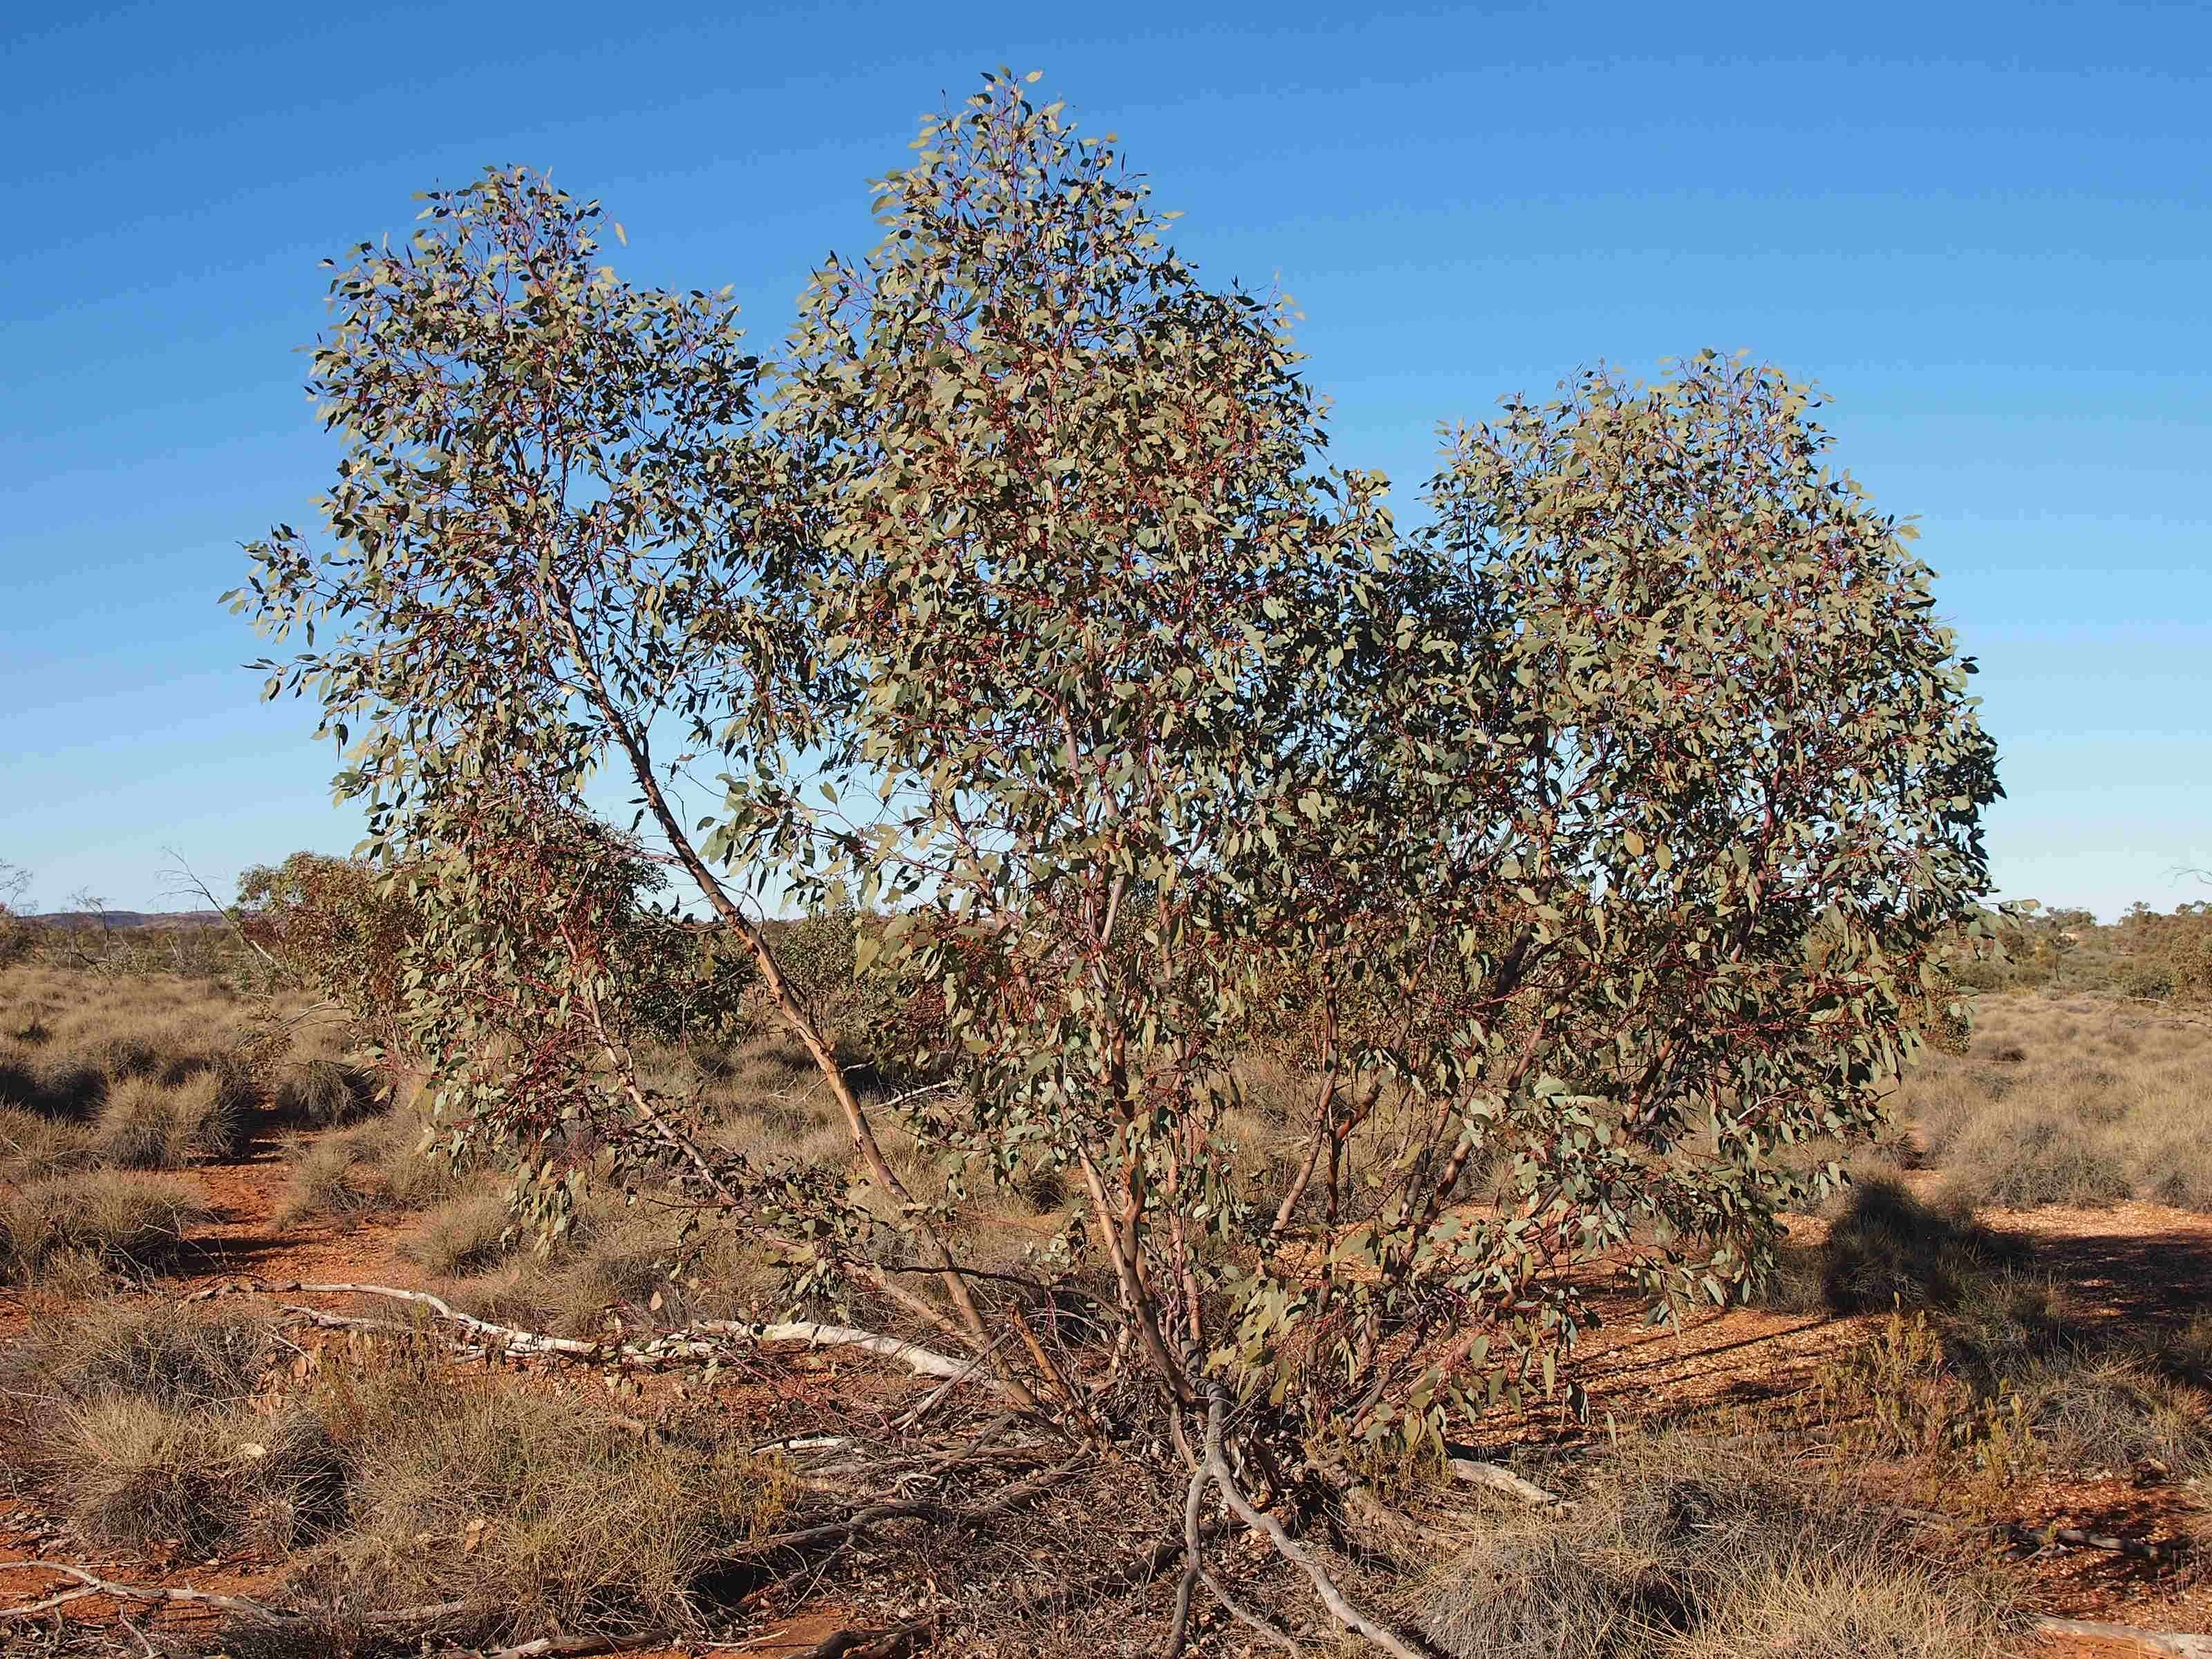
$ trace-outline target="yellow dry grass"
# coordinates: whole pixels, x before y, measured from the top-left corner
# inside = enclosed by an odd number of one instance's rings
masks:
[[[1952,1192],[1972,1202],[2017,1209],[2045,1204],[2096,1206],[2130,1198],[2212,1211],[2212,1134],[2208,1134],[2208,1101],[2212,1101],[2212,1024],[2100,996],[2001,995],[1981,1000],[1968,1053],[1960,1056],[1930,1051],[1908,1075],[1895,1101],[1901,1121],[1916,1126]]]

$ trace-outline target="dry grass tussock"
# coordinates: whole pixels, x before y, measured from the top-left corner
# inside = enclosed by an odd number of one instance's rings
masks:
[[[1862,1173],[1826,1206],[1827,1229],[1816,1246],[1784,1246],[1777,1274],[1764,1297],[1765,1305],[1784,1311],[1858,1313],[1896,1308],[1954,1308],[1971,1297],[1994,1273],[2019,1266],[2027,1259],[2025,1244],[1980,1224],[1967,1205],[1955,1198],[1932,1204],[1917,1198],[1894,1173],[1877,1170]]]
[[[258,1317],[134,1301],[97,1303],[46,1322],[9,1359],[9,1392],[33,1405],[9,1449],[12,1459],[46,1475],[65,1498],[70,1520],[89,1542],[107,1549],[144,1550],[170,1540],[193,1553],[251,1545],[283,1552],[311,1541],[340,1518],[340,1471],[332,1446],[314,1418],[262,1393],[277,1346],[271,1324]]]
[[[197,1188],[175,1178],[140,1176],[106,1170],[48,1176],[0,1192],[0,1282],[95,1282],[103,1275],[154,1272],[166,1267],[179,1251],[186,1230],[210,1218],[211,1212]]]
[[[1794,1468],[1771,1447],[1719,1444],[1679,1434],[1626,1440],[1600,1464],[1571,1514],[1498,1509],[1465,1550],[1431,1576],[1414,1608],[1422,1632],[1454,1659],[1713,1659],[1744,1653],[1826,1658],[1962,1659],[2004,1652],[2022,1616],[2014,1589],[2000,1572],[1948,1549],[1936,1553],[1843,1480]]]
[[[370,1214],[412,1213],[440,1204],[468,1189],[477,1173],[423,1150],[425,1121],[411,1106],[399,1108],[345,1129],[311,1138],[295,1138],[285,1149],[292,1167],[288,1194],[276,1218],[280,1225],[293,1226],[309,1220],[341,1224]]]
[[[311,1128],[351,1121],[376,1109],[378,1091],[369,1073],[344,1057],[345,1024],[337,1018],[304,1018],[272,1041],[269,1005],[240,996],[219,981],[156,975],[100,974],[50,964],[20,963],[0,972],[0,1181],[20,1183],[93,1167],[166,1170],[235,1153],[258,1114]]]
[[[2052,1204],[2089,1206],[2133,1198],[2212,1211],[2212,1136],[2204,1133],[2204,1101],[2212,1096],[2212,1025],[2097,997],[2007,995],[1982,998],[1969,1052],[1962,1056],[1929,1051],[1908,1075],[1898,1095],[1899,1116],[1918,1126],[1952,1192],[1973,1203],[2012,1207]]]
[[[400,1247],[403,1255],[441,1279],[455,1304],[481,1317],[562,1335],[585,1337],[604,1334],[617,1325],[627,1329],[676,1326],[693,1318],[756,1318],[781,1310],[781,1275],[756,1253],[729,1235],[714,1231],[686,1243],[681,1235],[681,1218],[604,1195],[588,1200],[570,1232],[543,1249],[513,1231],[506,1206],[496,1195],[479,1193],[459,1198],[426,1215]]]
[[[244,1547],[313,1553],[295,1565],[294,1595],[313,1603],[356,1609],[460,1600],[476,1604],[472,1634],[489,1638],[552,1629],[601,1633],[697,1628],[702,1583],[732,1548],[770,1528],[785,1511],[791,1486],[783,1466],[738,1445],[675,1430],[649,1438],[629,1432],[586,1405],[453,1374],[440,1356],[403,1342],[340,1344],[302,1382],[268,1320],[249,1314],[114,1300],[44,1324],[10,1357],[6,1386],[38,1409],[18,1415],[9,1457],[49,1477],[87,1540],[109,1549],[143,1549],[172,1539],[192,1552]]]
[[[316,1588],[322,1594],[373,1606],[467,1599],[485,1607],[489,1636],[557,1629],[610,1632],[698,1628],[702,1584],[730,1550],[773,1528],[791,1492],[783,1466],[738,1445],[684,1435],[639,1437],[580,1402],[454,1382],[434,1367],[386,1348],[326,1367],[313,1394],[314,1409],[345,1456],[350,1521]]]

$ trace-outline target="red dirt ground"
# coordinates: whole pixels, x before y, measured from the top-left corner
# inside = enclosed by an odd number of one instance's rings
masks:
[[[1515,1437],[1562,1444],[1602,1433],[1607,1415],[1622,1423],[1695,1406],[1778,1407],[1808,1386],[1821,1363],[1863,1332],[1866,1321],[1731,1310],[1656,1332],[1626,1321],[1587,1337],[1576,1374],[1588,1393],[1588,1420],[1577,1424],[1557,1410],[1525,1414]],[[2136,1326],[2180,1322],[2212,1306],[2212,1217],[2131,1202],[2101,1211],[1984,1212],[1989,1224],[2033,1239],[2037,1268],[2063,1282],[2086,1315]],[[276,1144],[264,1139],[234,1161],[197,1170],[216,1218],[187,1240],[195,1253],[165,1290],[180,1296],[236,1281],[353,1281],[416,1287],[420,1278],[395,1249],[409,1221],[373,1218],[342,1227],[312,1222],[279,1231],[274,1222],[289,1175]],[[2050,1613],[2166,1631],[2212,1630],[2212,1581],[2114,1553],[2054,1546],[2030,1560],[2039,1606]],[[2180,1535],[2188,1504],[2171,1486],[2142,1486],[2120,1475],[2063,1485],[2040,1480],[2013,1491],[2008,1519],[2136,1538],[2167,1540]],[[248,1595],[274,1590],[279,1576],[267,1563],[240,1559],[135,1564],[117,1576],[140,1582]],[[830,1399],[832,1376],[818,1367],[777,1367],[782,1376],[732,1379],[731,1385],[799,1427]],[[774,1620],[744,1650],[793,1659],[841,1626],[836,1610],[811,1607]],[[0,1564],[30,1560],[63,1542],[31,1508],[0,1512]],[[6,1572],[0,1605],[21,1605],[68,1586],[58,1575]],[[130,1609],[140,1626],[179,1632],[214,1621],[198,1608]],[[14,1297],[0,1307],[0,1339],[15,1336],[47,1310]],[[98,1597],[71,1603],[64,1616],[113,1628],[118,1608]],[[2082,1659],[2119,1650],[2093,1642],[2044,1640],[2034,1652]],[[390,1312],[390,1305],[347,1307],[367,1299],[317,1297],[335,1312]],[[649,1416],[664,1379],[623,1410]],[[143,1651],[118,1632],[118,1652]],[[542,1375],[532,1386],[573,1386]],[[664,1649],[660,1659],[707,1650]]]

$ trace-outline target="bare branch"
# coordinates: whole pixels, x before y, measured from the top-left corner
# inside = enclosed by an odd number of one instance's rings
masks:
[[[1312,1553],[1290,1537],[1280,1523],[1254,1505],[1240,1488],[1219,1444],[1218,1418],[1209,1413],[1209,1433],[1204,1454],[1206,1463],[1232,1510],[1249,1527],[1265,1535],[1279,1553],[1306,1574],[1322,1603],[1340,1624],[1397,1659],[1423,1659],[1423,1655],[1400,1638],[1367,1617],[1347,1601],[1332,1577]]]
[[[652,1367],[676,1360],[708,1358],[732,1343],[799,1341],[813,1347],[856,1347],[901,1363],[918,1375],[996,1389],[1000,1385],[994,1378],[977,1375],[969,1362],[931,1351],[893,1336],[805,1321],[758,1324],[732,1321],[703,1321],[640,1343],[617,1343],[561,1337],[496,1323],[461,1312],[433,1293],[358,1282],[292,1283],[275,1287],[279,1291],[378,1297],[426,1307],[440,1320],[456,1326],[514,1356],[573,1358],[599,1364]],[[356,1321],[296,1304],[283,1304],[283,1310],[338,1328],[392,1328],[386,1322]]]
[[[1498,1464],[1464,1458],[1451,1458],[1449,1462],[1449,1472],[1460,1481],[1484,1486],[1534,1506],[1562,1510],[1572,1510],[1573,1504],[1530,1482]]]

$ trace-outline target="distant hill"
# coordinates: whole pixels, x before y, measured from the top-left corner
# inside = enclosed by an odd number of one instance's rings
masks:
[[[99,913],[85,911],[62,911],[23,917],[28,922],[69,930],[121,929],[171,930],[204,927],[222,924],[222,914],[210,908],[179,912],[148,913],[118,910]]]

